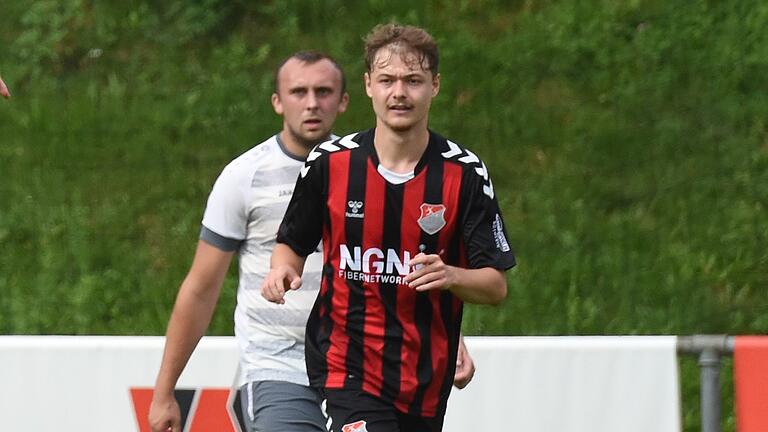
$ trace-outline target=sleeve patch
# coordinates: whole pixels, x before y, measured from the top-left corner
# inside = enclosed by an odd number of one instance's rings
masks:
[[[496,247],[503,252],[510,252],[510,247],[506,238],[504,234],[502,221],[500,216],[497,212],[492,226],[494,239],[495,239]]]

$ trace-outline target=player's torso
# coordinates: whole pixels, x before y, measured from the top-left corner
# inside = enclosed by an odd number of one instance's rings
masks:
[[[330,295],[331,307],[323,308],[322,320],[331,321],[333,329],[348,329],[345,335],[331,334],[331,347],[325,356],[329,369],[363,374],[364,388],[375,394],[381,391],[382,380],[375,370],[353,371],[355,362],[348,360],[359,354],[366,364],[396,365],[406,363],[402,373],[406,375],[415,372],[419,354],[426,342],[424,332],[431,334],[430,340],[438,346],[446,347],[460,318],[461,302],[448,292],[439,290],[419,293],[407,285],[404,277],[412,271],[409,261],[421,252],[440,255],[444,262],[454,265],[464,265],[460,200],[462,176],[462,167],[437,157],[429,161],[413,178],[402,184],[391,184],[380,175],[373,161],[359,149],[329,155],[328,164],[327,203],[328,214],[324,232],[325,272],[320,299]],[[448,350],[436,350],[434,361],[443,364],[449,358]],[[356,354],[337,347],[361,345],[361,352]],[[388,355],[385,346],[398,343],[399,348]],[[415,392],[416,382],[409,388]]]
[[[276,305],[265,300],[261,295],[261,285],[269,269],[270,256],[275,245],[277,230],[290,201],[299,171],[303,165],[302,161],[287,156],[274,139],[252,149],[256,153],[247,161],[248,173],[243,180],[248,183],[245,192],[247,219],[246,237],[238,252],[240,275],[238,294],[238,310],[236,314],[236,324],[242,332],[287,337],[303,344],[306,321],[319,288],[320,272],[322,265],[322,253],[314,253],[307,258],[303,288],[286,297],[286,305]]]

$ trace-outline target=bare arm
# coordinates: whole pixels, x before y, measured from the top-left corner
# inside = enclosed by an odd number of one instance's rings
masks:
[[[273,303],[283,304],[285,294],[288,289],[296,289],[300,288],[302,282],[301,277],[306,258],[296,254],[292,248],[285,244],[281,243],[277,243],[273,250],[270,263],[271,269],[264,281],[262,285],[262,296]]]
[[[204,334],[209,324],[220,294],[222,284],[232,259],[234,252],[225,252],[201,240],[198,244],[194,259],[189,272],[181,285],[168,326],[162,363],[158,374],[149,415],[150,426],[154,432],[170,430],[174,432],[180,431],[180,418],[178,405],[173,394],[176,383],[200,339]]]
[[[469,384],[473,377],[475,372],[475,365],[468,351],[464,342],[463,335],[460,335],[456,368],[454,379],[454,385],[459,389],[463,389]]]
[[[10,94],[8,89],[6,85],[3,81],[1,77],[0,78],[0,96],[2,96],[5,98],[10,98]]]
[[[424,291],[434,289],[447,289],[465,302],[483,304],[498,304],[507,296],[507,285],[506,278],[503,272],[497,269],[490,267],[475,269],[466,269],[445,264],[440,256],[436,254],[427,255],[420,252],[409,263],[415,270],[405,277],[410,286],[418,291]]]

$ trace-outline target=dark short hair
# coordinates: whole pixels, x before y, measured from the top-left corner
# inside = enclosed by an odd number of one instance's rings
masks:
[[[339,72],[341,76],[341,96],[346,92],[346,77],[343,70],[336,60],[329,55],[315,50],[306,50],[297,52],[284,59],[274,70],[274,92],[278,94],[279,86],[279,73],[283,66],[291,59],[295,59],[307,64],[313,64],[325,59],[331,62],[333,65]]]
[[[437,44],[431,35],[425,30],[421,28],[413,26],[406,26],[393,23],[388,24],[381,24],[374,27],[365,39],[365,63],[368,71],[371,72],[373,68],[376,55],[380,49],[392,45],[403,45],[409,50],[418,54],[418,61],[423,70],[429,70],[434,77],[438,72],[439,57]]]

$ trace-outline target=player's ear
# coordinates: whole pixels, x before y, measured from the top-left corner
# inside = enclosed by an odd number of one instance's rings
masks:
[[[370,73],[365,71],[364,76],[364,82],[366,93],[368,97],[372,97],[371,86],[371,80]]]
[[[278,94],[277,93],[273,93],[271,97],[271,101],[274,111],[279,115],[283,115],[284,111]]]
[[[432,93],[432,97],[434,97],[438,95],[440,87],[440,81],[441,75],[438,73],[433,76],[432,80],[433,88]]]
[[[349,100],[349,96],[346,92],[342,95],[341,99],[341,103],[340,101],[338,112],[341,113],[345,112],[347,108]]]

